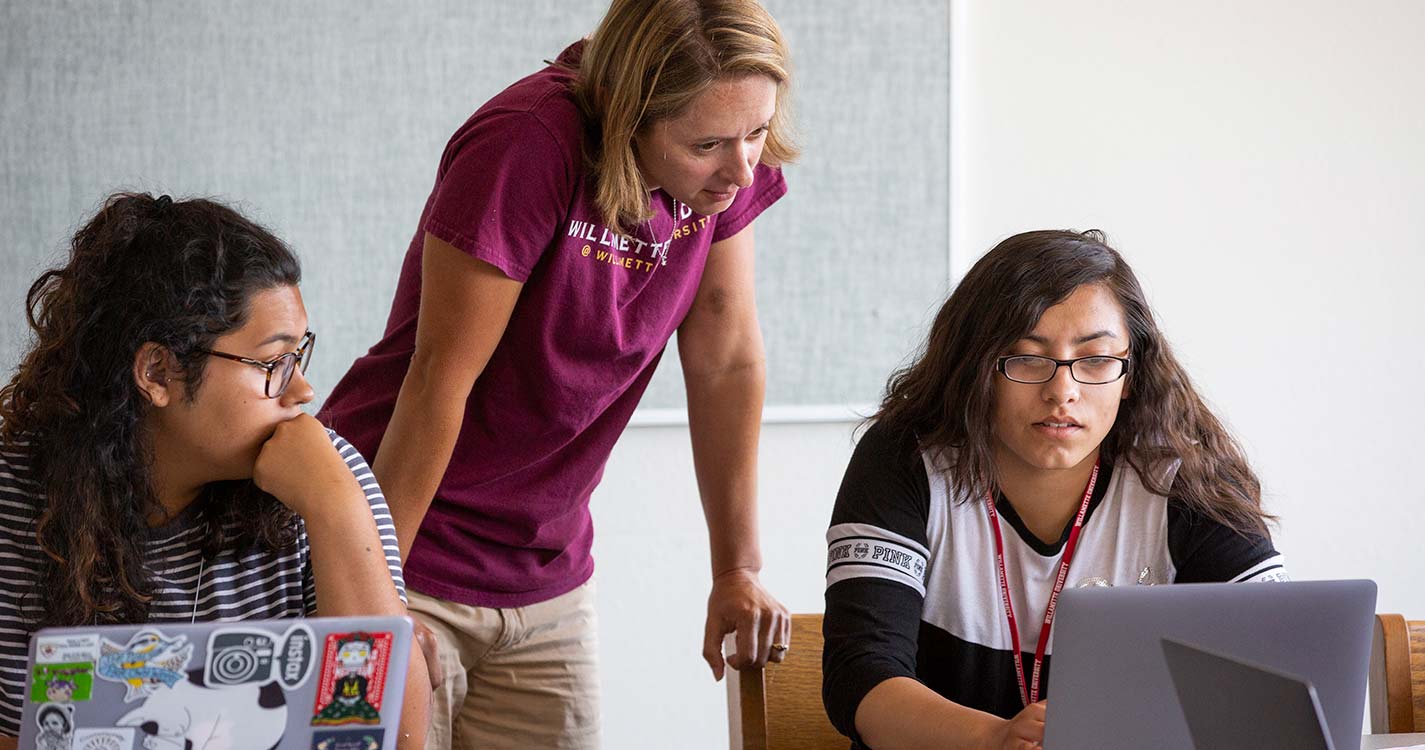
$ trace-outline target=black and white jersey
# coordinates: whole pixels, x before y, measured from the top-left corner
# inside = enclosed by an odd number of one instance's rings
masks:
[[[950,485],[944,457],[920,451],[915,440],[872,425],[858,444],[841,486],[828,534],[824,669],[824,697],[829,716],[840,731],[854,738],[854,716],[861,699],[881,681],[900,676],[915,678],[952,702],[1010,718],[1024,707],[1014,671],[1012,639],[1001,601],[993,532],[985,503]],[[1114,466],[1105,460],[1085,518],[1065,587],[1286,579],[1281,559],[1268,538],[1244,536],[1193,511],[1173,499],[1152,493],[1126,461]],[[999,496],[996,506],[1025,670],[1031,670],[1045,610],[1073,519],[1050,545],[1031,534],[1010,503]],[[1048,695],[1050,658],[1047,653],[1041,678],[1041,696]]]

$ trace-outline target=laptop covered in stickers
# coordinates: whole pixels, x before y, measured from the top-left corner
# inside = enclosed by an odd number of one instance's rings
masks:
[[[179,624],[174,623],[42,629],[31,638],[19,747],[28,750],[380,750],[395,748],[412,639],[412,622],[406,617],[339,617]]]

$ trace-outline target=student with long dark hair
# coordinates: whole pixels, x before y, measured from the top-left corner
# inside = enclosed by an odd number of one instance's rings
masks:
[[[402,579],[395,535],[383,497],[360,453],[300,409],[314,397],[304,374],[315,344],[299,290],[299,261],[278,238],[230,209],[212,201],[119,193],[75,234],[66,263],[43,273],[28,290],[27,311],[34,341],[0,395],[0,552],[7,575],[0,597],[0,736],[18,734],[28,636],[39,627],[344,615],[404,615]],[[423,747],[430,688],[420,651],[413,653],[401,726],[401,748]]]
[[[1039,231],[1015,235],[997,245],[968,272],[935,318],[927,343],[914,362],[891,378],[883,404],[853,453],[829,527],[823,693],[831,721],[862,748],[1035,748],[1042,742],[1050,657],[1044,614],[1058,596],[1061,570],[1068,586],[1116,586],[1204,581],[1276,580],[1286,577],[1268,532],[1259,483],[1238,445],[1201,399],[1159,330],[1132,269],[1098,232]]]

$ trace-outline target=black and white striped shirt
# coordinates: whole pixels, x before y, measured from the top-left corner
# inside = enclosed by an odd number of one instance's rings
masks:
[[[300,525],[296,545],[280,551],[254,550],[241,554],[229,549],[204,562],[200,551],[204,535],[192,505],[166,525],[150,529],[145,558],[155,584],[149,619],[156,621],[225,621],[300,617],[316,613],[316,594],[306,530]],[[0,734],[17,737],[25,683],[29,640],[42,610],[35,591],[43,554],[36,542],[34,526],[42,501],[39,488],[29,475],[29,458],[25,445],[0,446],[0,578],[5,582],[0,588]],[[390,513],[380,489],[363,456],[345,440],[328,430],[329,436],[364,491],[377,525],[390,572],[399,594],[405,599],[397,540]]]
[[[859,442],[842,483],[828,533],[823,691],[829,717],[838,729],[855,739],[854,716],[861,699],[882,681],[901,676],[916,679],[951,701],[1008,718],[1022,708],[1009,628],[1001,601],[993,532],[983,498],[970,498],[949,482],[943,458],[921,451],[913,439],[873,425]],[[1125,461],[1115,466],[1105,460],[1086,515],[1067,587],[1286,579],[1282,561],[1269,538],[1244,536],[1205,517],[1172,498],[1153,494]],[[1002,496],[996,506],[1021,646],[1029,650],[1024,669],[1030,670],[1044,612],[1070,528],[1050,545],[1035,537]],[[1052,687],[1052,635],[1044,662],[1045,696]]]

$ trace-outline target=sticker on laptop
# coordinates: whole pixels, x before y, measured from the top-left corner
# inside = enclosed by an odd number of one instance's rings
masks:
[[[280,638],[269,631],[253,628],[225,628],[216,630],[209,636],[204,671],[204,683],[210,687],[216,687],[249,684],[264,684],[276,680],[288,691],[304,684],[315,663],[315,635],[308,625],[300,623],[294,625]]]
[[[100,643],[100,656],[95,669],[98,678],[126,685],[125,703],[148,697],[159,686],[171,686],[186,679],[186,673],[194,649],[185,636],[167,637],[157,629],[146,628],[133,635],[126,644],[120,645],[105,638]]]
[[[327,635],[324,645],[318,689],[312,724],[322,726],[353,724],[379,724],[385,679],[392,647],[393,635],[389,632],[354,632]]]
[[[67,704],[45,703],[37,710],[35,720],[39,730],[36,739],[36,750],[50,750],[51,748],[67,750],[71,747],[74,724],[74,706]]]
[[[134,746],[135,730],[131,728],[103,728],[99,729],[78,729],[73,732],[72,750],[131,750]]]
[[[381,750],[384,737],[384,730],[377,728],[362,730],[331,730],[325,731],[319,730],[314,732],[311,746],[312,750]]]
[[[115,721],[115,726],[136,728],[146,750],[260,750],[279,746],[289,714],[282,688],[272,680],[263,685],[249,684],[214,687],[205,686],[191,678],[169,687],[159,687],[130,711]]]
[[[87,662],[95,662],[99,656],[99,636],[95,634],[78,635],[42,636],[37,637],[35,660],[37,664],[49,664]]]
[[[30,695],[30,701],[37,703],[42,702],[65,703],[88,701],[91,697],[94,674],[94,662],[75,662],[77,663],[39,664],[33,666]]]

